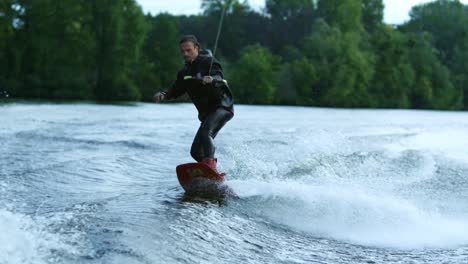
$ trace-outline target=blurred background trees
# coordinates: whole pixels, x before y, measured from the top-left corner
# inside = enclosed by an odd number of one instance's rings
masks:
[[[143,14],[141,7],[133,0],[0,0],[0,95],[7,93],[13,98],[40,99],[77,99],[106,101],[123,100],[151,100],[153,94],[170,86],[183,63],[178,48],[178,39],[185,34],[195,34],[204,48],[213,49],[218,24],[223,7],[227,7],[222,33],[216,55],[221,61],[237,102],[251,104],[277,104],[342,107],[422,108],[429,109],[468,109],[468,7],[456,0],[439,0],[414,7],[410,14],[410,20],[401,25],[388,25],[383,22],[384,6],[382,0],[267,0],[263,11],[253,10],[246,1],[232,0],[201,0],[203,13],[195,15]]]

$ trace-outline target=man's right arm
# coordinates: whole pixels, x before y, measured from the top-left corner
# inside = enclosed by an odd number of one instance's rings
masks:
[[[178,72],[176,81],[173,84],[168,90],[161,92],[159,92],[154,95],[154,100],[157,102],[161,102],[159,101],[174,99],[182,95],[186,92],[185,88],[182,82],[183,78],[182,77],[182,73]]]

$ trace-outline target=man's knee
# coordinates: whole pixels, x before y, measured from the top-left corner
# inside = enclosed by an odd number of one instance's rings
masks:
[[[200,131],[199,132],[199,136],[201,141],[205,141],[206,140],[210,137],[212,137],[212,133],[209,127],[202,127]]]
[[[203,152],[201,148],[197,146],[192,145],[192,147],[190,153],[191,155],[196,161],[201,162],[203,159]]]

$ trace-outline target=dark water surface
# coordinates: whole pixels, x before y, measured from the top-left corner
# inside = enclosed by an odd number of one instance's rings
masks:
[[[190,104],[117,106],[85,104],[0,104],[0,263],[307,263],[468,263],[468,113],[454,112],[379,110],[339,110],[310,108],[237,106],[235,117],[220,133],[216,141],[220,169],[227,173],[227,182],[242,199],[222,201],[186,199],[175,177],[175,166],[190,161],[189,150],[198,125],[194,108]]]

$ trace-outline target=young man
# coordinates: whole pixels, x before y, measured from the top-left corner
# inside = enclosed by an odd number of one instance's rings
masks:
[[[219,131],[234,115],[232,94],[223,75],[223,71],[219,62],[207,51],[201,49],[196,37],[192,35],[182,37],[179,43],[180,49],[185,61],[184,67],[178,72],[176,81],[167,91],[155,93],[154,100],[157,102],[176,98],[186,93],[188,94],[198,111],[198,118],[202,122],[195,137],[191,149],[191,155],[196,161],[205,163],[211,168],[218,173],[216,167],[217,160],[214,156],[215,152],[215,148],[213,141]]]

